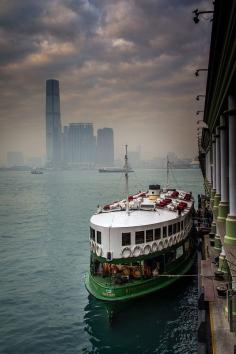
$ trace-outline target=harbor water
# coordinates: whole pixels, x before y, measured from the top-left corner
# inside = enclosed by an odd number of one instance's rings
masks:
[[[124,304],[119,310],[111,326],[107,318],[107,306],[88,295],[84,285],[84,276],[89,267],[89,219],[99,204],[105,204],[124,197],[124,175],[117,173],[99,173],[95,171],[46,171],[41,175],[33,175],[28,172],[0,171],[0,354],[86,354],[90,353],[107,354],[125,353],[192,354],[197,352],[197,278],[190,278],[178,282],[166,290],[148,297]],[[130,194],[147,189],[149,184],[164,184],[166,177],[166,170],[138,170],[130,175]],[[180,187],[192,191],[195,197],[202,192],[202,177],[199,169],[174,170],[175,178],[169,179],[175,187]]]

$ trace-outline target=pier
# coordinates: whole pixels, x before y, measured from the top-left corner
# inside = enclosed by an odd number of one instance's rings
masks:
[[[199,136],[199,160],[204,179],[205,197],[200,209],[209,209],[213,216],[209,232],[202,232],[202,257],[199,261],[199,271],[200,275],[199,284],[199,328],[198,332],[199,348],[199,353],[229,354],[236,353],[236,222],[236,1],[225,1],[215,0],[209,60],[205,103],[203,114],[204,127]]]

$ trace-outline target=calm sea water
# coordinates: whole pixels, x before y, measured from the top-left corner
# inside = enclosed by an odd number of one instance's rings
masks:
[[[124,195],[124,177],[119,174],[100,174],[96,171],[54,171],[46,172],[42,175],[32,175],[27,172],[12,172],[0,172],[0,354],[64,354],[97,353],[101,354],[150,353],[166,354],[173,353],[189,354],[196,353],[197,347],[196,337],[197,319],[197,284],[195,279],[177,283],[168,290],[150,297],[126,304],[120,311],[111,326],[107,318],[105,304],[93,299],[85,290],[83,278],[89,266],[89,219],[98,204],[103,204],[117,199]],[[165,182],[166,171],[160,170],[139,170],[130,175],[130,193],[147,189],[149,184]],[[189,190],[195,194],[202,192],[202,178],[199,170],[175,170],[175,178],[172,182]]]

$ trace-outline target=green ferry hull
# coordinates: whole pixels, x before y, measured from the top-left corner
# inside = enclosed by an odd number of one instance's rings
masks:
[[[101,281],[100,277],[92,276],[91,274],[87,274],[85,280],[85,285],[89,293],[99,300],[110,302],[119,302],[131,300],[151,294],[167,287],[176,281],[182,278],[181,275],[185,274],[190,270],[193,265],[195,261],[195,254],[193,253],[186,258],[177,264],[166,274],[149,279],[144,279],[136,280],[128,284],[116,285],[109,283],[109,280],[105,280]]]

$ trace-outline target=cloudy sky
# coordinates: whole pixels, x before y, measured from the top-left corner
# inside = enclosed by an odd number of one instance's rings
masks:
[[[195,78],[194,70],[207,67],[211,29],[211,23],[207,16],[196,26],[192,19],[192,12],[195,8],[211,10],[213,1],[171,0],[21,0],[0,0],[0,73],[1,77],[0,86],[0,161],[4,162],[7,151],[21,151],[27,156],[45,155],[45,80],[49,78],[60,79],[62,124],[73,122],[93,122],[95,129],[106,126],[114,129],[116,152],[118,158],[123,152],[123,145],[127,142],[131,151],[141,144],[143,158],[165,155],[167,151],[174,151],[181,156],[193,156],[196,152],[196,110],[203,108],[204,101],[195,101],[195,95],[205,93],[206,73]]]

